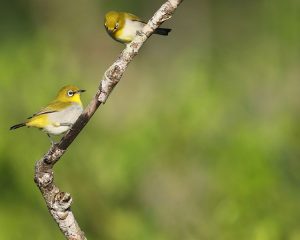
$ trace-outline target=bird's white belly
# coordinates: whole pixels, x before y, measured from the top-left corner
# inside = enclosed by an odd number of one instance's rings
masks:
[[[131,40],[130,41],[136,36],[137,32],[137,31],[141,31],[145,24],[141,22],[137,21],[133,21],[128,19],[125,22],[124,29],[123,27],[121,37],[123,39]]]
[[[61,134],[69,130],[71,128],[68,126],[58,126],[58,127],[51,125],[47,125],[49,126],[46,126],[43,130],[48,133],[50,134],[57,135]]]
[[[48,115],[48,119],[50,123],[44,129],[46,132],[54,135],[58,135],[63,133],[69,130],[71,126],[58,126],[61,124],[67,124],[71,125],[74,124],[83,111],[83,109],[81,105],[77,104],[72,104],[72,105],[65,109],[57,112],[51,113]]]

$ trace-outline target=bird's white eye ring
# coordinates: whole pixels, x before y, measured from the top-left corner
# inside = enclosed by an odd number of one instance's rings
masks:
[[[119,23],[117,22],[115,26],[115,30],[116,29],[119,27]]]
[[[72,90],[69,90],[67,93],[68,96],[71,97],[75,94],[74,93]]]

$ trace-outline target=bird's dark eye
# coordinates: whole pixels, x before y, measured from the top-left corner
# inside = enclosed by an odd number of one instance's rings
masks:
[[[74,93],[72,90],[69,90],[67,93],[68,96],[71,97],[75,94]]]
[[[117,29],[119,27],[119,23],[117,22],[115,25],[114,29]]]

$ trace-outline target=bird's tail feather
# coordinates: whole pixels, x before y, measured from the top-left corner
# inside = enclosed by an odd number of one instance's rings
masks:
[[[14,126],[10,127],[10,130],[12,130],[22,127],[26,126],[26,123],[19,123],[21,124],[12,125]]]
[[[157,28],[154,32],[154,34],[164,35],[167,36],[172,29],[164,28]]]

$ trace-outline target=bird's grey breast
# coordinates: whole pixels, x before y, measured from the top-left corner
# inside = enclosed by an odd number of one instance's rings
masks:
[[[49,114],[49,120],[56,123],[69,123],[73,124],[81,114],[83,111],[83,110],[82,106],[76,103],[72,103],[71,105],[64,109],[53,113]]]

